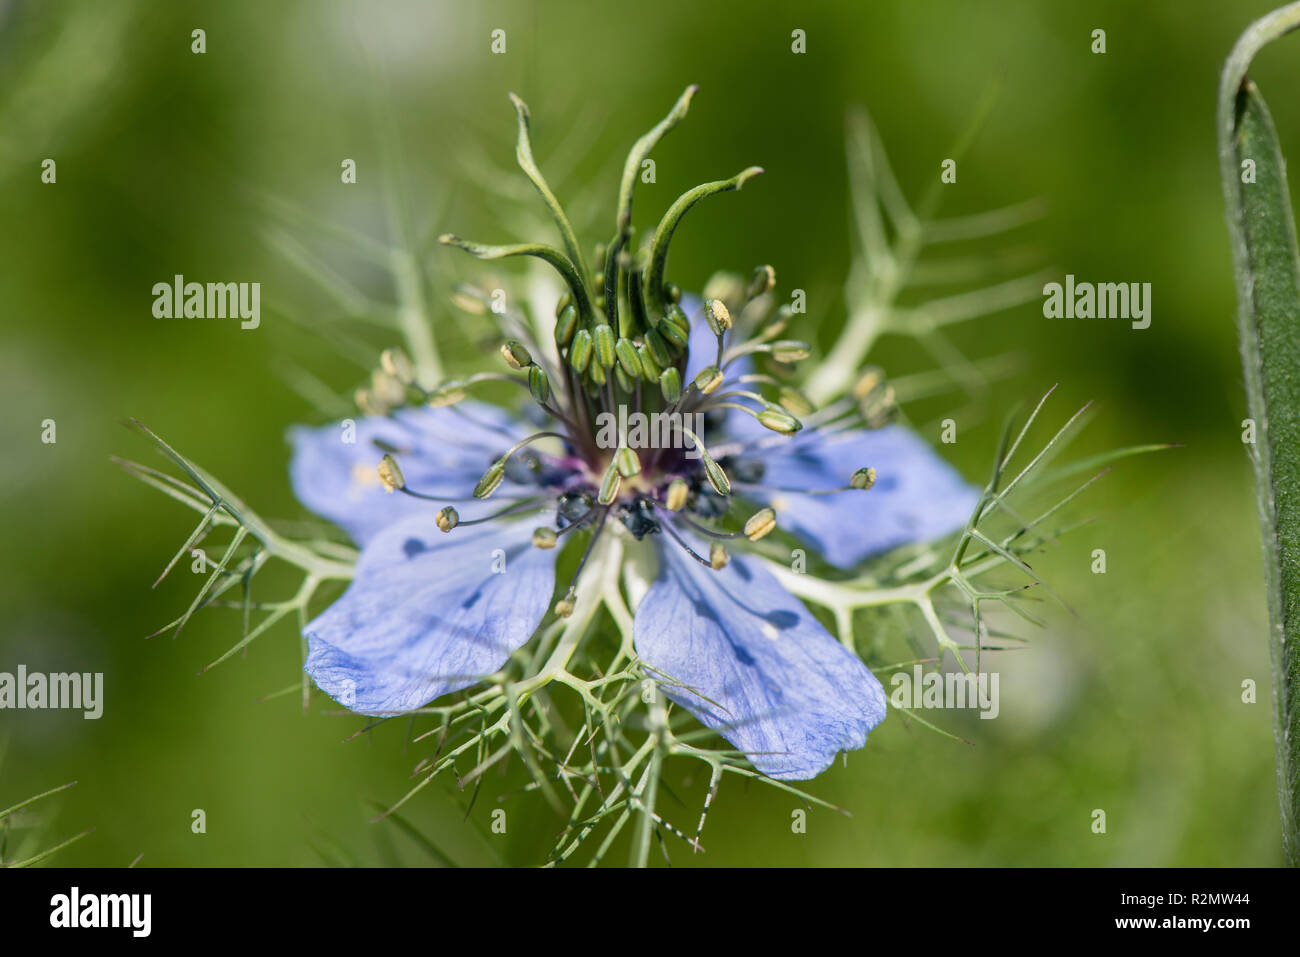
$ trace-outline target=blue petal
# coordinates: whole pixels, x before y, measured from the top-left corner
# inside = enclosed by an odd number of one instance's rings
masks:
[[[403,410],[392,417],[358,417],[350,431],[344,422],[318,427],[294,426],[287,435],[294,449],[289,472],[295,493],[305,507],[339,525],[361,546],[397,519],[416,514],[431,514],[440,506],[383,490],[375,469],[384,453],[374,444],[377,440],[410,452],[397,456],[408,486],[425,494],[455,498],[467,497],[491,462],[527,432],[502,409],[468,400],[454,407]],[[493,505],[455,505],[465,521],[478,516],[509,495],[512,483],[506,482],[493,498]]]
[[[472,685],[498,670],[531,636],[548,609],[554,587],[556,550],[540,550],[530,544],[534,522],[492,523],[442,533],[427,516],[404,519],[381,532],[364,548],[353,582],[341,598],[304,629],[310,648],[304,668],[322,690],[349,709],[366,714],[392,714],[413,710],[442,695]]]
[[[784,489],[825,489],[845,486],[855,470],[869,465],[877,470],[876,486],[867,491],[850,491],[820,496],[745,488],[736,490],[775,508],[779,526],[810,542],[829,563],[842,568],[852,567],[867,557],[908,543],[934,540],[965,526],[980,494],[916,434],[902,426],[894,425],[877,430],[827,434],[810,432],[751,455],[764,461],[765,470],[760,485]]]
[[[671,541],[660,541],[661,571],[637,608],[633,631],[637,654],[648,667],[685,687],[660,685],[665,694],[743,751],[758,770],[773,778],[811,779],[829,766],[838,752],[863,747],[868,732],[886,716],[886,698],[880,683],[861,661],[828,633],[799,600],[790,594],[760,564],[737,557],[719,572],[696,563]]]

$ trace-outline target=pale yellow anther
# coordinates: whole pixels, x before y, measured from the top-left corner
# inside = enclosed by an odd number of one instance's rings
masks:
[[[671,511],[680,511],[686,504],[689,494],[689,484],[684,480],[678,477],[669,484],[664,505]]]
[[[390,494],[405,487],[404,477],[398,464],[392,456],[385,454],[377,467],[378,476],[386,492]]]
[[[774,510],[769,507],[756,512],[744,525],[744,533],[750,541],[757,541],[771,532],[776,526],[776,519]]]
[[[720,570],[728,564],[729,557],[724,547],[718,541],[711,544],[709,558],[711,567],[715,570]]]

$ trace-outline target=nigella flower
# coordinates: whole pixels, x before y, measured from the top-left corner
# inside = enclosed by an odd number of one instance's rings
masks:
[[[758,169],[690,190],[670,207],[642,250],[630,249],[632,192],[643,158],[686,111],[692,87],[665,120],[635,145],[625,166],[615,233],[589,272],[573,232],[532,159],[526,107],[516,98],[519,161],[552,210],[565,250],[542,245],[484,246],[445,235],[442,241],[486,259],[517,255],[537,256],[557,269],[567,286],[545,343],[509,316],[499,317],[509,337],[501,352],[512,374],[481,373],[434,387],[416,382],[408,360],[392,351],[358,402],[367,413],[347,443],[339,426],[294,429],[293,487],[305,505],[342,526],[362,548],[354,580],[342,596],[304,629],[310,649],[305,667],[318,686],[352,711],[386,716],[412,711],[497,673],[551,615],[570,616],[582,589],[619,586],[584,580],[583,573],[602,536],[621,536],[630,550],[653,551],[657,573],[635,606],[634,649],[641,666],[669,698],[729,740],[757,769],[774,778],[812,778],[840,751],[859,748],[885,715],[884,689],[859,658],[831,635],[746,546],[780,528],[831,565],[846,568],[899,545],[939,537],[963,525],[978,496],[911,431],[879,421],[884,391],[870,374],[860,391],[817,412],[781,375],[809,352],[805,344],[782,337],[792,311],[775,308],[771,267],[701,303],[665,280],[669,241],[687,209],[709,195],[740,188]],[[528,389],[534,406],[528,418],[466,397],[475,384],[504,378]],[[557,593],[557,558],[571,539],[585,539],[577,569]]]

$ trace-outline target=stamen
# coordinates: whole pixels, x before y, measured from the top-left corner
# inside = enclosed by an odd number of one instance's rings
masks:
[[[778,387],[778,403],[795,417],[809,416],[815,412],[815,407],[809,398],[798,388],[784,383],[772,376],[760,373],[749,373],[733,380],[736,384],[761,383]],[[724,393],[729,396],[734,393]],[[737,393],[751,395],[750,393]]]
[[[443,533],[448,533],[459,524],[459,516],[457,511],[454,507],[446,506],[438,512],[436,519],[437,526]]]
[[[680,306],[675,304],[670,307],[666,316],[656,324],[655,328],[664,339],[676,349],[686,349],[689,343],[690,321]]]
[[[774,360],[783,363],[794,363],[806,358],[811,354],[811,347],[808,343],[796,340],[778,340],[774,342],[766,342],[760,337],[746,341],[727,350],[721,367],[725,368],[745,355],[757,353],[766,353],[771,355]]]
[[[685,523],[695,532],[708,538],[726,541],[745,537],[744,532],[722,532],[708,527],[696,521],[684,513],[680,513],[675,516],[676,520]],[[657,508],[666,508],[667,504],[654,499],[645,499]]]
[[[580,329],[574,334],[568,353],[569,364],[580,374],[586,371],[591,361],[593,344],[591,334],[587,329]]]
[[[380,353],[380,366],[384,373],[404,386],[409,386],[413,384],[415,376],[415,371],[410,359],[398,348],[387,348]]]
[[[596,326],[592,337],[595,356],[601,367],[606,370],[611,369],[614,365],[616,360],[615,345],[615,339],[613,331],[609,324],[602,322]]]
[[[714,567],[711,560],[700,555],[693,549],[685,541],[669,521],[665,521],[661,523],[661,527],[668,532],[671,538],[691,557],[704,566],[712,568]]]
[[[783,434],[793,434],[802,428],[802,423],[797,419],[787,413],[777,406],[769,404],[763,411],[757,414],[756,418],[758,422],[773,431]]]
[[[391,409],[399,407],[405,404],[407,397],[407,388],[394,377],[381,369],[377,369],[372,372],[371,381],[371,393],[375,400],[381,405]]]
[[[516,340],[512,339],[504,343],[500,348],[500,352],[509,367],[515,371],[520,371],[525,368],[533,365],[532,357],[524,346]]]
[[[465,521],[460,521],[457,515],[455,524],[451,527],[465,527],[489,523],[512,514],[532,509],[536,509],[541,497],[531,497],[524,501],[514,504],[490,514],[476,519]]]
[[[540,366],[531,365],[528,371],[528,382],[530,393],[536,402],[546,408],[550,395],[550,387],[549,380],[544,370]],[[561,419],[565,417],[556,415]]]
[[[749,390],[737,389],[733,389],[728,391],[713,394],[713,399],[717,401],[734,398],[747,398],[755,401],[761,404],[771,404],[760,394]]]
[[[715,571],[720,570],[728,564],[729,558],[725,548],[719,543],[715,541],[711,543],[709,564]]]
[[[558,601],[555,606],[556,614],[560,617],[566,619],[571,616],[575,608],[575,602],[576,594],[573,588],[570,588],[565,597]]]
[[[555,530],[548,527],[540,527],[534,530],[532,537],[532,542],[534,546],[540,549],[551,549],[557,546],[557,535]]]
[[[744,525],[744,534],[751,541],[757,541],[769,534],[776,526],[776,518],[774,510],[769,507],[756,512]]]
[[[781,406],[796,417],[804,417],[810,415],[815,411],[815,407],[810,399],[800,390],[792,386],[785,385],[780,388],[778,401]]]
[[[655,360],[648,347],[644,343],[637,348],[637,355],[642,377],[648,381],[653,382],[658,381],[664,371]]]
[[[490,305],[479,289],[467,283],[456,283],[452,288],[449,299],[454,306],[471,315],[482,316],[488,313]]]
[[[885,382],[883,370],[877,367],[869,366],[862,373],[853,386],[851,391],[854,399],[861,401]]]
[[[426,404],[433,409],[453,405],[461,401],[467,397],[467,391],[458,384],[450,384],[429,394],[426,398]]]
[[[560,348],[566,348],[573,339],[578,325],[578,312],[575,306],[568,304],[558,311],[555,328],[555,339]]]
[[[505,475],[505,467],[508,460],[520,449],[526,445],[541,438],[552,437],[563,439],[568,437],[560,433],[549,431],[542,431],[529,436],[519,441],[490,466],[476,485],[473,494],[475,498],[483,499],[488,497],[497,489]]]
[[[391,455],[385,454],[378,465],[377,469],[380,480],[387,494],[391,494],[394,490],[405,490],[405,480],[399,465]]]
[[[710,328],[716,336],[722,336],[724,332],[731,329],[733,324],[730,314],[725,304],[719,298],[705,303],[705,318]]]
[[[707,395],[712,393],[723,381],[723,374],[718,366],[714,365],[705,368],[694,378],[693,383],[699,391]]]
[[[752,489],[769,493],[774,492],[806,495],[813,496],[822,496],[840,494],[847,491],[865,490],[870,488],[871,484],[865,484],[860,486],[851,484],[834,488],[813,489],[767,485],[755,482],[748,482],[738,481],[734,483],[737,488]],[[860,472],[869,472],[872,476],[872,485],[874,481],[874,469],[859,469],[855,476]]]
[[[419,492],[404,486],[396,490],[407,496],[429,502],[472,502],[478,500],[476,496],[461,496],[431,495]],[[518,500],[520,496],[515,496],[506,500]]]
[[[505,468],[505,460],[501,459],[493,463],[480,479],[473,491],[473,497],[480,499],[487,498],[498,488],[504,478]]]
[[[805,342],[794,340],[779,340],[770,344],[771,353],[774,360],[784,363],[793,363],[807,358],[811,353],[811,347]]]
[[[667,314],[654,325],[666,342],[671,343],[673,348],[685,348],[690,345],[690,320],[685,310],[673,303]]]
[[[640,458],[634,450],[626,446],[621,446],[615,451],[614,462],[620,475],[627,478],[637,475],[641,470]]]
[[[730,494],[731,486],[726,474],[709,453],[702,440],[691,430],[682,426],[678,426],[683,434],[693,440],[695,447],[698,451],[707,478],[710,484],[718,494],[725,497]]]
[[[856,489],[867,490],[874,486],[876,479],[876,472],[874,468],[867,467],[856,470],[850,480],[850,487]]]
[[[897,402],[893,386],[888,384],[870,393],[859,401],[859,410],[867,427],[874,430],[884,427],[893,419],[897,411]]]
[[[617,497],[621,484],[622,477],[619,470],[616,459],[609,462],[600,485],[597,499],[600,505],[609,506]]]
[[[642,370],[637,351],[635,346],[629,338],[619,338],[615,344],[615,353],[621,368],[631,378],[641,377]]]
[[[785,435],[792,435],[802,429],[802,423],[774,404],[766,403],[764,409],[760,411],[756,411],[747,406],[735,402],[715,401],[706,407],[710,409],[717,409],[728,408],[743,412],[749,415],[769,430]]]
[[[670,511],[677,512],[681,510],[686,503],[689,493],[689,485],[683,478],[674,478],[668,487],[664,504]]]
[[[662,372],[658,380],[664,400],[669,403],[675,403],[680,399],[682,390],[680,375],[675,367],[670,367]]]
[[[660,368],[665,368],[673,364],[673,356],[664,337],[655,329],[648,329],[643,337],[644,345],[653,359]]]
[[[762,265],[755,269],[746,292],[747,301],[752,301],[769,292],[774,288],[776,280],[775,270],[769,265]]]

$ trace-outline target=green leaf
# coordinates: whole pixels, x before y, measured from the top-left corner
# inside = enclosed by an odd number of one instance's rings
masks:
[[[1300,26],[1300,2],[1274,12],[1248,27],[1229,56],[1221,80],[1217,117],[1221,168],[1238,290],[1238,327],[1249,409],[1256,427],[1253,461],[1265,557],[1276,716],[1275,734],[1284,849],[1290,865],[1300,864],[1300,586],[1300,260],[1283,159],[1272,120],[1258,89],[1244,74],[1254,56],[1267,43]]]

